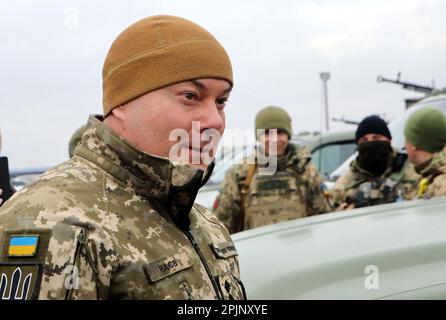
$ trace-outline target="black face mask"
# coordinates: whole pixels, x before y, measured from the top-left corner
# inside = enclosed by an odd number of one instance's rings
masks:
[[[363,169],[377,176],[381,176],[386,170],[389,165],[389,162],[392,151],[391,145],[389,141],[370,141],[359,144],[357,149],[359,154],[357,158],[357,164]]]

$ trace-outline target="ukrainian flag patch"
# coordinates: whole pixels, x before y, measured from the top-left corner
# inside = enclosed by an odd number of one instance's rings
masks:
[[[35,256],[38,244],[39,236],[37,235],[12,235],[9,242],[8,255],[10,257],[30,257]]]

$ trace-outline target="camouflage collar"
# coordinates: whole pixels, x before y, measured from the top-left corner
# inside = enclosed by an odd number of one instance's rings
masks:
[[[445,172],[446,168],[446,153],[443,151],[434,154],[432,158],[422,163],[415,166],[415,171],[422,176],[426,178],[429,177],[433,176],[434,177],[439,174]]]
[[[287,157],[289,158],[288,165],[288,166],[293,165],[297,165],[298,167],[302,167],[306,165],[311,159],[311,153],[308,148],[307,148],[303,146],[298,146],[291,143],[289,143],[288,148]]]
[[[133,187],[137,194],[154,199],[163,200],[167,200],[171,189],[177,187],[183,187],[193,180],[196,180],[197,174],[203,177],[203,171],[187,165],[183,165],[173,164],[169,159],[152,155],[137,149],[132,146],[121,137],[104,124],[102,116],[92,115],[89,118],[85,132],[82,137],[81,142],[75,150],[75,154],[85,158],[116,178],[124,186]],[[202,183],[196,188],[194,199],[197,192]]]
[[[301,169],[305,167],[309,163],[311,159],[311,154],[308,148],[295,145],[289,142],[287,150],[285,154],[277,157],[277,167],[278,171],[283,171],[291,167]],[[257,164],[258,151],[261,152],[261,150],[257,150],[261,147],[256,147],[250,158],[255,157]],[[263,164],[266,166],[268,164]]]

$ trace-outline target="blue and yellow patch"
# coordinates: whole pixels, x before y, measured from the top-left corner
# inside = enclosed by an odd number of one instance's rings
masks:
[[[39,237],[38,235],[14,235],[10,237],[8,252],[8,257],[30,257],[35,256],[37,249]]]

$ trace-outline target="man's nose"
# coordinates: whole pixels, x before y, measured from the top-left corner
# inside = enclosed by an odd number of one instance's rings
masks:
[[[203,109],[202,107],[200,120],[201,122],[201,129],[203,130],[210,129],[214,129],[219,131],[223,129],[225,125],[224,114],[223,116],[223,111],[219,110],[217,107],[215,102],[207,102]]]

